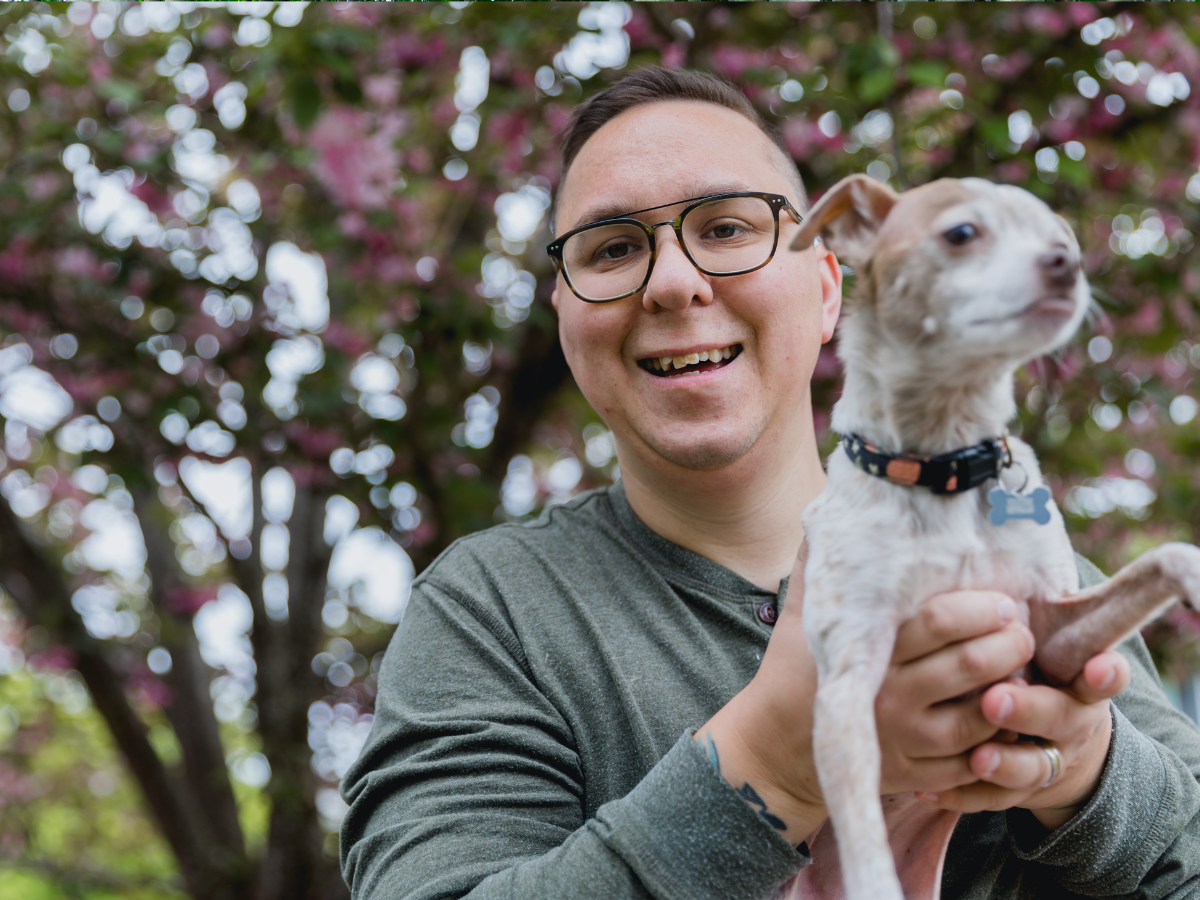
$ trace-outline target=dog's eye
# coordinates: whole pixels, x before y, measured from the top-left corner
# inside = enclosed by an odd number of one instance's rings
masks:
[[[961,246],[978,237],[978,232],[974,225],[965,223],[956,226],[945,232],[943,236],[947,242],[953,246]]]

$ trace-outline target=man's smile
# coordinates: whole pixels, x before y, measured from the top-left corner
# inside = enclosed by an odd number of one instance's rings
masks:
[[[656,377],[677,377],[711,371],[724,367],[741,353],[742,346],[739,342],[728,346],[674,355],[654,356],[640,359],[637,365]]]

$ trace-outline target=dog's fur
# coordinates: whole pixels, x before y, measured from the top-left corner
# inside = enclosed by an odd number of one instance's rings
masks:
[[[834,842],[827,826],[810,843],[816,861],[782,892],[791,897],[837,897],[842,883],[848,900],[903,900],[889,837],[910,897],[937,897],[946,845],[958,816],[903,796],[880,799],[880,753],[874,718],[874,700],[889,663],[897,630],[934,593],[963,588],[997,590],[1014,597],[1038,641],[1035,663],[1045,681],[1069,684],[1092,655],[1113,645],[1176,599],[1200,602],[1200,549],[1171,543],[1147,554],[1105,584],[1080,594],[1073,552],[1057,507],[1048,526],[1021,519],[998,526],[988,523],[987,492],[996,482],[959,494],[939,495],[865,474],[839,448],[828,461],[828,486],[803,514],[808,545],[803,618],[820,676],[815,708],[814,749],[819,777],[836,835],[836,859],[829,858]],[[835,431],[860,435],[890,453],[937,455],[1001,436],[1015,412],[1012,377],[1017,367],[1064,344],[1075,333],[1091,300],[1076,240],[1066,223],[1031,193],[977,179],[937,181],[899,195],[866,176],[852,176],[835,186],[813,210],[791,248],[809,248],[818,234],[857,274],[856,295],[839,329],[839,354],[845,366],[845,390],[832,415]],[[1027,492],[1045,484],[1031,447],[1010,437],[1015,466],[1002,476],[1006,488]],[[978,236],[956,247],[945,233],[963,223],[974,225]]]

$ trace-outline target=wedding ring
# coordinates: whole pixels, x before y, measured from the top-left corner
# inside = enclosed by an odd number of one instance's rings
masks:
[[[1038,744],[1046,755],[1050,765],[1050,775],[1041,787],[1043,789],[1050,786],[1056,779],[1060,773],[1062,766],[1062,759],[1058,750],[1052,745],[1048,743]]]

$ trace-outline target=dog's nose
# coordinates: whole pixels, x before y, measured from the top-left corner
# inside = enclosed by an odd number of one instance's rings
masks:
[[[1071,286],[1075,283],[1079,269],[1079,260],[1064,246],[1057,246],[1050,252],[1038,258],[1038,265],[1048,286],[1056,288],[1066,288]]]

